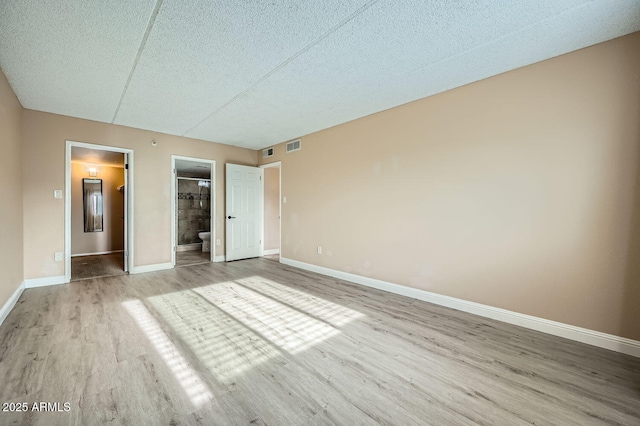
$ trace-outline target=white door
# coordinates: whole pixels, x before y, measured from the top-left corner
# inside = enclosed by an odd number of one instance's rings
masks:
[[[263,169],[260,168],[230,164],[226,164],[226,257],[227,261],[256,257],[260,255],[262,218],[263,184]]]
[[[124,253],[123,260],[124,258],[124,263],[123,267],[125,272],[129,272],[129,250],[128,235],[129,231],[128,226],[128,207],[129,199],[128,201],[129,181],[128,183],[129,175],[129,156],[126,152],[124,155],[124,161],[125,165],[124,172],[124,186],[123,190],[124,202],[124,210],[123,214],[124,222],[123,229],[124,227],[124,234],[123,238],[124,246]]]

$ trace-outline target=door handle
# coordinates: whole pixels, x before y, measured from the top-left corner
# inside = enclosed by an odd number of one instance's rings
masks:
[[[228,216],[228,219],[234,219],[237,217],[232,216]]]

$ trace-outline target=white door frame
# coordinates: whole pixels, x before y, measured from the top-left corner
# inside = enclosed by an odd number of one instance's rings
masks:
[[[214,160],[176,155],[172,155],[171,158],[171,260],[173,267],[175,267],[176,263],[177,231],[176,221],[177,217],[176,212],[177,206],[176,201],[177,195],[176,180],[177,176],[176,171],[176,160],[184,160],[210,164],[211,168],[210,177],[211,181],[210,196],[211,207],[210,225],[211,239],[210,244],[211,248],[210,253],[210,262],[215,261],[216,235],[215,216],[216,218],[216,187],[217,183],[216,174],[216,161]]]
[[[282,240],[281,236],[282,232],[281,218],[282,214],[282,170],[281,161],[276,161],[276,162],[260,165],[259,167],[264,169],[269,168],[279,168],[279,242],[280,258],[281,256],[282,244]],[[265,227],[265,220],[264,197],[264,178],[262,184],[263,186],[262,219],[263,224],[262,229],[261,239],[262,243],[260,247],[260,256],[264,256]]]
[[[65,241],[64,245],[65,267],[65,282],[70,282],[71,278],[71,156],[73,147],[77,147],[122,153],[127,155],[128,165],[128,176],[127,183],[129,187],[125,192],[127,199],[126,223],[127,229],[125,233],[127,237],[124,243],[124,248],[128,265],[128,270],[130,274],[134,273],[134,183],[134,151],[131,149],[66,140],[65,171]]]

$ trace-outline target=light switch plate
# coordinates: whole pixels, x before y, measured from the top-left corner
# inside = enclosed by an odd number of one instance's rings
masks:
[[[219,246],[221,245],[221,239],[216,239],[216,245]]]
[[[56,262],[64,260],[63,259],[63,253],[61,252],[55,252],[54,258]]]
[[[62,190],[54,190],[54,198],[58,199],[62,199]]]

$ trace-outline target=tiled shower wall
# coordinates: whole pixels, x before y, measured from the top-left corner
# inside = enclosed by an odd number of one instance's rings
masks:
[[[190,180],[178,179],[178,245],[201,243],[198,233],[205,231],[210,231],[210,188],[202,187],[198,186],[198,180]]]

